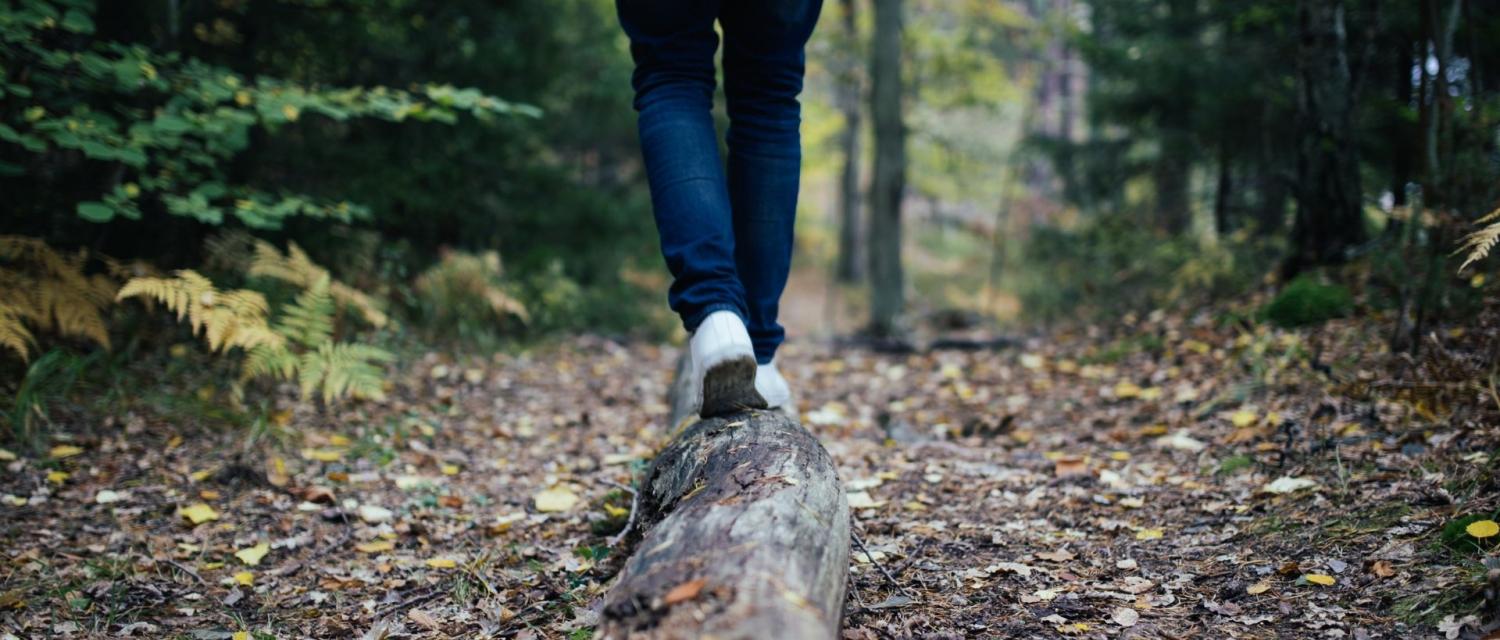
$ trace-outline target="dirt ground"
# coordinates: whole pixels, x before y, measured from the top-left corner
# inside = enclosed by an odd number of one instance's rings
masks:
[[[1419,357],[1386,354],[1378,321],[1338,321],[1312,331],[1259,330],[1207,313],[1125,318],[1110,332],[1088,328],[1033,335],[1006,347],[896,354],[794,341],[783,351],[784,368],[797,389],[802,418],[838,461],[867,553],[854,553],[844,638],[1195,637],[1296,638],[1484,637],[1495,629],[1496,539],[1469,536],[1465,524],[1494,517],[1500,503],[1494,474],[1500,403],[1493,387],[1471,382],[1474,356],[1494,347],[1493,333],[1447,330]],[[486,357],[446,353],[418,354],[395,376],[388,401],[322,410],[287,399],[263,424],[231,429],[167,418],[146,404],[114,416],[77,416],[56,425],[41,454],[5,450],[0,487],[0,638],[85,637],[220,638],[590,637],[601,595],[628,549],[610,543],[629,516],[627,492],[667,431],[664,399],[677,348],[582,338],[527,353]],[[153,382],[168,393],[195,394],[190,376]]]

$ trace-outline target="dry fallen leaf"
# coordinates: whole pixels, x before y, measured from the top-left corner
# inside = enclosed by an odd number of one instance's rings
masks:
[[[847,498],[851,509],[858,509],[877,508],[886,504],[886,501],[877,501],[872,498],[868,491],[855,491],[847,494]]]
[[[564,486],[556,486],[537,493],[534,497],[534,502],[536,510],[544,513],[555,512],[564,512],[572,509],[579,502],[579,496]]]
[[[1065,562],[1073,559],[1077,556],[1066,549],[1059,549],[1052,552],[1044,552],[1035,554],[1036,558],[1056,562]]]
[[[1475,538],[1483,539],[1495,536],[1500,533],[1500,525],[1492,520],[1481,520],[1470,523],[1465,530],[1467,534]]]
[[[1260,490],[1262,493],[1279,494],[1287,494],[1306,489],[1314,488],[1318,486],[1316,482],[1307,478],[1299,478],[1288,476],[1284,476],[1263,486]]]
[[[1139,619],[1139,614],[1136,610],[1126,607],[1120,607],[1113,610],[1111,618],[1115,623],[1122,627],[1130,627],[1136,624]]]
[[[1377,560],[1370,565],[1370,572],[1381,578],[1388,578],[1394,576],[1396,572],[1392,564],[1386,560]]]
[[[1270,589],[1271,585],[1265,581],[1261,581],[1252,585],[1246,589],[1247,593],[1251,595],[1258,595],[1264,593]]]
[[[1145,528],[1137,531],[1135,537],[1136,540],[1145,541],[1163,538],[1165,532],[1161,529]]]
[[[379,553],[393,550],[396,547],[394,541],[388,540],[374,540],[356,545],[356,550],[365,553]]]
[[[234,555],[247,566],[257,566],[270,550],[269,544],[262,542],[254,546],[237,551]]]
[[[59,459],[72,457],[83,453],[83,449],[73,445],[59,445],[54,447],[48,452],[51,458]]]
[[[1331,586],[1336,583],[1336,579],[1331,576],[1323,574],[1307,574],[1303,576],[1307,582],[1324,586]]]
[[[437,620],[431,615],[419,609],[412,609],[407,612],[407,617],[415,623],[432,631],[436,631],[440,626]]]
[[[436,569],[448,569],[455,568],[457,565],[456,561],[450,558],[433,558],[427,560],[425,563],[428,567]]]
[[[198,503],[179,509],[180,516],[186,519],[190,522],[195,525],[201,524],[208,521],[218,520],[220,514],[209,505],[202,503]]]
[[[663,603],[668,606],[696,598],[706,583],[706,579],[698,578],[693,580],[680,584],[669,591],[663,598]]]
[[[1056,459],[1055,464],[1055,477],[1063,478],[1089,475],[1089,471],[1086,457],[1078,455],[1064,455]]]
[[[233,575],[233,581],[238,584],[245,586],[253,586],[254,574],[249,571],[242,571]]]

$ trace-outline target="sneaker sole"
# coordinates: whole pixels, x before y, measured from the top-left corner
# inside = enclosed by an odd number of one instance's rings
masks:
[[[731,358],[710,367],[704,376],[700,416],[705,418],[718,416],[746,409],[764,409],[768,406],[766,400],[755,390],[756,363],[754,358]]]

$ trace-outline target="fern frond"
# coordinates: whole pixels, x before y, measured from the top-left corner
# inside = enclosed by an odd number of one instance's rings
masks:
[[[202,333],[211,350],[219,353],[237,347],[248,349],[262,345],[280,345],[284,339],[268,325],[269,305],[262,294],[248,290],[218,291],[209,279],[191,270],[178,270],[174,278],[134,278],[122,287],[116,297],[120,300],[133,297],[144,297],[161,303],[181,320],[186,319],[195,335]]]
[[[241,382],[258,377],[268,377],[274,379],[292,379],[296,374],[299,361],[296,355],[287,349],[284,344],[261,344],[249,349],[241,370]]]
[[[334,331],[334,317],[335,308],[333,299],[329,292],[328,281],[326,277],[298,294],[291,305],[287,306],[277,324],[277,331],[286,338],[309,349],[314,348],[331,341]]]
[[[101,311],[113,301],[115,282],[105,275],[86,275],[88,254],[83,250],[67,254],[56,251],[40,239],[18,236],[0,236],[0,259],[12,264],[14,269],[0,267],[0,302],[9,308],[8,316],[14,321],[24,320],[37,329],[88,340],[108,349],[111,343]]]
[[[24,325],[22,316],[14,308],[0,303],[0,347],[4,347],[14,352],[25,362],[29,362],[29,349],[35,342],[34,338]]]
[[[211,267],[234,273],[243,273],[249,270],[254,260],[257,240],[249,233],[240,229],[231,229],[215,234],[204,241],[205,262]]]
[[[1459,248],[1455,253],[1469,252],[1457,271],[1461,272],[1471,264],[1485,258],[1500,242],[1500,208],[1477,220],[1479,224],[1490,223],[1461,239]]]
[[[375,299],[362,292],[334,280],[326,269],[318,265],[294,242],[288,244],[287,252],[284,256],[276,247],[264,241],[255,240],[254,253],[248,269],[250,275],[276,279],[304,288],[309,288],[321,281],[327,280],[329,294],[339,303],[358,310],[366,322],[378,328],[384,327],[390,320]]]
[[[384,398],[384,371],[379,364],[395,359],[393,355],[381,349],[363,344],[326,342],[316,349],[302,354],[298,366],[299,385],[305,398],[320,389],[323,400],[328,403],[346,396],[379,400]]]

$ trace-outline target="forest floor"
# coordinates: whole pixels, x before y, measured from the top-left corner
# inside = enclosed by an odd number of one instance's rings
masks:
[[[1030,336],[1006,348],[895,354],[789,343],[783,366],[798,390],[802,419],[837,459],[866,552],[852,558],[844,638],[1079,637],[1482,637],[1495,627],[1495,538],[1473,538],[1464,525],[1500,510],[1495,474],[1500,402],[1491,383],[1474,382],[1475,356],[1494,348],[1494,331],[1440,330],[1417,358],[1385,352],[1386,322],[1346,320],[1299,332],[1257,328],[1206,314],[1124,318],[1111,330],[1058,331]],[[0,638],[80,637],[285,638],[589,637],[600,598],[627,552],[608,537],[629,519],[629,485],[667,434],[665,396],[677,349],[586,337],[531,352],[485,357],[447,353],[419,354],[394,375],[389,399],[324,411],[287,399],[253,434],[165,418],[143,407],[112,417],[60,421],[40,453],[0,451]],[[169,393],[192,396],[194,381],[157,381]],[[1500,326],[1493,304],[1477,326]]]

